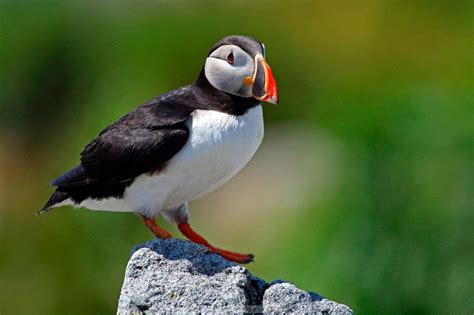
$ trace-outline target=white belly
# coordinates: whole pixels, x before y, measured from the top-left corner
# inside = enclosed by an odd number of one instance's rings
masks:
[[[151,176],[147,174],[141,175],[125,191],[124,200],[134,210],[144,214],[151,214],[156,215],[160,209],[169,209],[196,198],[214,190],[226,182],[245,166],[254,154],[261,143],[263,136],[263,118],[261,105],[251,109],[245,114],[241,116],[229,115],[215,111],[197,110],[187,122],[190,133],[190,138],[180,152],[170,160],[166,168],[158,174]]]

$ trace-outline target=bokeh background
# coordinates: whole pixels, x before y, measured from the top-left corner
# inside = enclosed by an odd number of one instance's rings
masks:
[[[281,278],[351,306],[358,314],[470,314],[474,313],[473,112],[474,90],[473,35],[474,5],[472,1],[204,1],[0,1],[0,314],[114,313],[130,248],[153,237],[134,214],[98,212],[61,208],[39,217],[34,215],[53,191],[49,181],[76,164],[82,147],[103,128],[139,104],[169,90],[194,81],[212,44],[228,34],[247,34],[263,40],[282,95],[280,106],[265,106],[266,136],[261,148],[245,170],[225,186],[206,197],[191,203],[192,225],[218,246],[256,254],[256,261],[248,268],[268,281]],[[179,236],[175,227],[163,223],[171,231]]]

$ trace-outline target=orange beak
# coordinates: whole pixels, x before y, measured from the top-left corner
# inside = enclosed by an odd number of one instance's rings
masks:
[[[272,71],[270,67],[264,58],[260,53],[255,56],[255,70],[253,78],[253,82],[252,93],[254,97],[262,101],[268,102],[274,104],[278,104],[278,90],[274,76]]]

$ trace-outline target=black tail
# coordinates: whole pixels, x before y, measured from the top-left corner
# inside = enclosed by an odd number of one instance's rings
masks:
[[[49,210],[55,205],[71,197],[70,194],[64,191],[59,191],[59,189],[57,189],[52,195],[43,208],[36,213],[39,214],[40,214],[45,212]]]

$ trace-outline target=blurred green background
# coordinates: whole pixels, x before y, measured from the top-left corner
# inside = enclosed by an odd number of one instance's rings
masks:
[[[474,310],[473,116],[474,86],[474,1],[465,1],[188,1],[0,1],[0,314],[114,313],[131,247],[153,237],[134,214],[98,212],[60,208],[40,217],[34,215],[53,191],[50,181],[77,163],[80,150],[98,132],[137,105],[159,94],[194,81],[212,44],[228,34],[247,34],[266,43],[268,60],[276,75],[281,97],[280,107],[265,106],[266,136],[261,149],[245,170],[227,185],[190,205],[193,225],[215,245],[256,254],[256,260],[248,269],[268,281],[281,278],[350,306],[359,314],[472,314]],[[176,228],[160,220],[164,226],[178,236]]]

